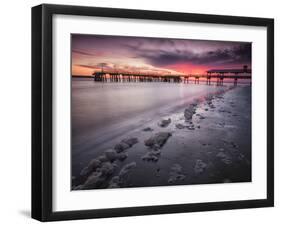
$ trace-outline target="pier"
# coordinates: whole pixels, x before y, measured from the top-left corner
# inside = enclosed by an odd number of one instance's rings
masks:
[[[208,85],[211,85],[211,82],[215,82],[218,86],[223,85],[226,80],[232,80],[234,85],[237,85],[239,79],[240,80],[251,79],[251,69],[248,69],[246,65],[241,69],[213,69],[209,70],[204,74],[168,74],[164,75],[149,73],[141,73],[119,72],[116,71],[114,72],[107,71],[95,72],[92,75],[94,81],[99,82],[159,82],[186,83],[190,83],[192,78],[193,84],[199,84],[203,82]]]

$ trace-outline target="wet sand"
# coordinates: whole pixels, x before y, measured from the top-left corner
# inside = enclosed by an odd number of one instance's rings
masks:
[[[105,142],[100,142],[96,148],[89,146],[87,151],[82,154],[75,152],[72,157],[76,164],[72,169],[72,190],[89,189],[156,186],[199,184],[242,182],[251,182],[251,86],[245,86],[232,87],[227,86],[216,89],[204,95],[190,100],[178,106],[171,111],[166,111],[158,117],[140,122],[130,122],[131,126],[126,128],[126,132],[118,133]]]

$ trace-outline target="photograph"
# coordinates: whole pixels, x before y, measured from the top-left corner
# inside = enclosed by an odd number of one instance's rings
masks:
[[[252,82],[252,43],[227,40],[212,40],[180,39],[161,37],[142,37],[87,34],[72,33],[70,37],[71,41],[71,171],[71,191],[82,190],[185,185],[252,182],[252,127],[251,123],[252,117]]]
[[[41,221],[54,221],[151,215],[268,207],[274,207],[274,18],[243,16],[216,14],[190,13],[184,12],[122,8],[113,8],[73,5],[42,4],[32,7],[32,151],[31,218]]]

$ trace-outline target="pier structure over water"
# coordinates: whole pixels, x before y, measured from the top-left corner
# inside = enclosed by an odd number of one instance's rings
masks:
[[[232,80],[235,86],[236,84],[237,86],[238,80],[251,79],[251,69],[248,69],[246,65],[241,69],[213,69],[209,70],[204,74],[174,74],[162,75],[150,73],[140,73],[118,72],[117,71],[113,72],[107,71],[95,72],[92,75],[94,81],[99,82],[166,82],[181,83],[179,82],[187,83],[191,82],[190,78],[195,84],[199,84],[200,80],[206,82],[207,85],[211,85],[211,81],[215,81],[217,85],[223,85],[225,80]]]

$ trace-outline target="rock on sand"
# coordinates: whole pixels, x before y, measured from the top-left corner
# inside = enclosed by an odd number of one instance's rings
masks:
[[[125,138],[127,139],[123,139],[120,143],[116,144],[114,148],[117,152],[118,153],[122,152],[131,147],[137,143],[138,143],[138,139],[136,138]]]
[[[157,124],[161,127],[166,127],[171,123],[171,119],[169,118],[167,119],[163,119]]]
[[[117,188],[121,187],[126,184],[127,181],[129,177],[129,175],[132,169],[134,169],[136,167],[136,163],[135,162],[131,162],[131,163],[126,164],[120,171],[118,175],[113,177],[109,183],[109,188]]]
[[[194,104],[190,104],[189,107],[187,107],[184,111],[184,116],[186,120],[187,121],[193,120],[192,119],[193,115],[196,113],[196,109],[197,105],[195,102]]]
[[[97,159],[92,159],[86,167],[81,170],[80,174],[81,176],[85,176],[96,170],[101,164],[101,161]]]
[[[200,174],[204,172],[206,167],[207,167],[207,164],[200,159],[199,159],[195,161],[197,162],[196,163],[194,169],[194,170],[196,174]]]
[[[181,181],[185,179],[185,175],[182,172],[182,168],[179,164],[175,164],[171,167],[168,181],[168,183],[174,183],[179,180]]]
[[[157,162],[159,160],[161,153],[161,151],[159,150],[155,150],[153,149],[149,151],[144,155],[142,156],[142,160],[147,161]]]
[[[144,141],[145,145],[151,148],[156,149],[161,148],[166,142],[171,135],[172,137],[172,134],[168,132],[161,132],[157,133],[153,136],[146,140]]]
[[[102,186],[106,181],[114,172],[114,171],[117,166],[113,163],[107,162],[103,162],[100,167],[95,170],[97,171],[92,172],[85,182],[77,188],[79,189],[92,188],[96,188]]]

